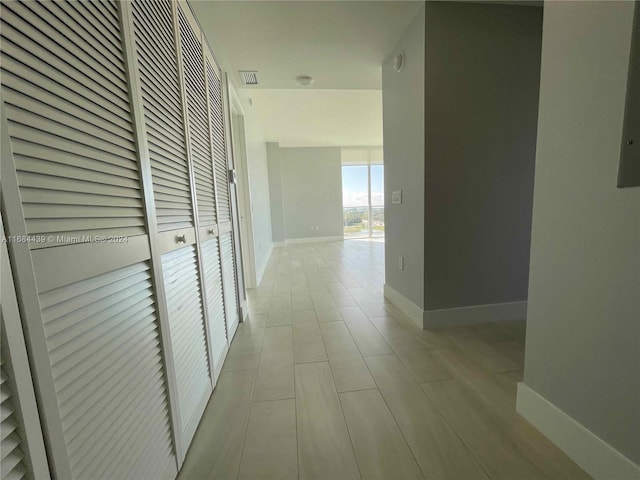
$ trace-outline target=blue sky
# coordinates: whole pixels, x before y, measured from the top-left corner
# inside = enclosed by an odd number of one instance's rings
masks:
[[[342,171],[343,199],[343,206],[367,206],[368,198],[367,188],[368,183],[367,176],[367,166],[343,166]],[[372,200],[373,205],[383,205],[383,165],[371,165],[371,178]]]

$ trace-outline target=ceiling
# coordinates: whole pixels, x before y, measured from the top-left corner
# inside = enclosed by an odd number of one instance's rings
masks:
[[[230,72],[239,84],[238,70],[258,70],[259,88],[289,89],[302,88],[295,80],[298,75],[311,75],[314,79],[313,89],[381,89],[381,65],[392,51],[413,18],[422,5],[420,1],[214,1],[195,0],[191,5],[209,41],[223,49],[228,60]]]
[[[287,1],[214,1],[192,0],[190,4],[219,62],[228,73],[242,98],[251,97],[252,106],[245,104],[258,119],[265,141],[279,142],[281,146],[367,146],[382,145],[382,117],[381,64],[391,53],[423,3],[419,1],[311,1],[307,0]],[[238,70],[257,70],[259,82],[258,87],[242,87]],[[315,80],[311,87],[303,87],[295,81],[298,75],[311,75]]]
[[[344,146],[382,146],[382,90],[326,90],[314,89],[310,90],[290,89],[258,89],[242,92],[251,99],[252,106],[245,105],[245,112],[249,107],[254,111],[262,128],[264,139],[269,142],[279,142],[281,147]]]

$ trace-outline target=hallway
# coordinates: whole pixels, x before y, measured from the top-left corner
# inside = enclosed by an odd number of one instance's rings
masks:
[[[427,332],[416,327],[382,297],[384,273],[384,242],[350,241],[275,248],[260,288],[249,291],[249,318],[239,328],[229,352],[222,373],[191,446],[179,478],[186,479],[384,479],[417,478],[440,479],[580,479],[589,477],[515,412],[516,383],[521,380],[524,351],[524,326],[508,322]]]

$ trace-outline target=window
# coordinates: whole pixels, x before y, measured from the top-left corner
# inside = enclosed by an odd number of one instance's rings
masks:
[[[382,162],[382,148],[350,148],[342,150],[343,217],[344,238],[384,237],[384,168]]]

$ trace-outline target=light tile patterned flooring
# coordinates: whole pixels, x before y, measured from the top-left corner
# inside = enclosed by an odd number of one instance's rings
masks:
[[[516,383],[521,379],[524,353],[524,325],[515,322],[429,331],[418,329],[381,295],[384,278],[384,243],[354,240],[275,249],[260,287],[249,292],[249,318],[238,329],[218,383],[180,474],[181,480],[210,479],[327,479],[458,479],[463,480],[584,479],[589,477],[515,412]]]

